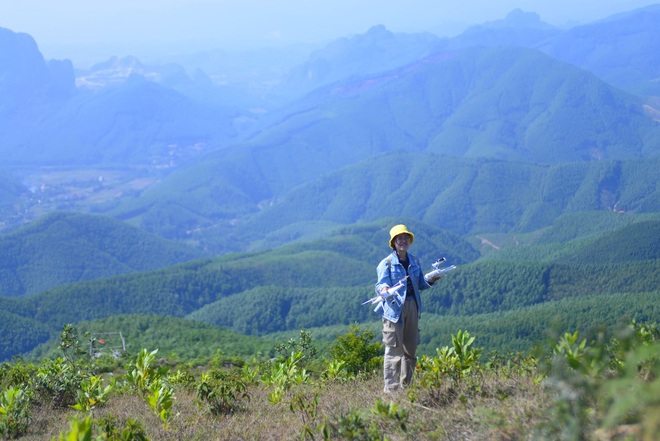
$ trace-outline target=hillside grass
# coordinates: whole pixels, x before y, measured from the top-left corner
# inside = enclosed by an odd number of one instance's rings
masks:
[[[315,439],[378,440],[386,439],[455,440],[652,439],[659,428],[660,403],[655,392],[660,384],[660,331],[656,324],[632,322],[613,332],[590,338],[568,331],[534,353],[496,354],[480,359],[489,349],[479,346],[477,337],[462,329],[451,335],[450,344],[437,349],[435,356],[419,356],[414,380],[407,389],[394,393],[382,393],[381,346],[368,343],[374,334],[356,327],[334,341],[330,357],[319,357],[314,348],[314,342],[307,333],[278,346],[278,357],[268,360],[255,358],[231,363],[220,358],[204,366],[158,358],[158,351],[141,350],[137,356],[116,362],[114,369],[99,371],[100,359],[87,359],[74,328],[65,325],[60,340],[62,356],[33,365],[20,360],[0,365],[0,436],[19,440],[137,439],[148,440],[251,439],[276,440]],[[627,400],[624,390],[635,394],[636,400]]]
[[[308,385],[297,387],[283,404],[271,404],[268,399],[269,390],[258,384],[250,387],[246,392],[250,397],[233,414],[215,416],[195,404],[195,392],[184,389],[177,389],[172,420],[166,428],[145,401],[138,394],[127,394],[112,397],[107,404],[94,412],[95,428],[99,427],[98,420],[113,419],[117,427],[124,428],[129,420],[140,421],[147,436],[153,440],[277,440],[324,439],[319,427],[326,417],[331,424],[339,426],[341,419],[347,427],[342,434],[336,434],[330,439],[376,439],[365,434],[365,429],[376,427],[372,432],[380,433],[388,439],[453,440],[515,439],[533,431],[534,427],[545,420],[543,412],[550,404],[550,398],[540,385],[534,383],[529,377],[519,376],[505,380],[490,376],[484,380],[484,396],[475,396],[465,403],[456,398],[446,405],[431,407],[427,405],[428,393],[419,390],[414,402],[404,393],[394,396],[382,394],[382,379],[375,373],[368,378],[335,383],[324,386]],[[16,439],[27,441],[44,441],[70,431],[70,419],[82,419],[85,415],[79,411],[41,407],[33,413],[33,420],[26,434]],[[379,414],[375,408],[380,405],[390,406],[408,415],[404,431],[395,417]],[[309,406],[312,400],[318,399],[314,417],[300,410],[290,408],[295,399],[301,399]],[[307,429],[311,429],[313,435],[305,435]],[[353,418],[352,426],[347,418]]]

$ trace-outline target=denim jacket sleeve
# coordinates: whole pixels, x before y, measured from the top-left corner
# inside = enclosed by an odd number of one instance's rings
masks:
[[[406,269],[401,265],[395,251],[377,265],[377,281],[375,285],[376,294],[380,294],[382,288],[391,287],[406,277]],[[417,258],[409,254],[409,263],[408,273],[413,286],[415,298],[417,302],[419,312],[421,313],[422,309],[420,292],[431,287],[425,279]],[[394,299],[395,301],[387,302],[383,302],[375,309],[385,318],[397,323],[401,313],[401,306],[405,298],[401,299]]]

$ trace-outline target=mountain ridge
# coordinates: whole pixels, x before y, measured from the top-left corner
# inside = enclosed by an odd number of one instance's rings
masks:
[[[204,253],[179,243],[172,243],[105,216],[60,212],[47,215],[34,222],[0,237],[0,294],[11,297],[34,294],[63,284],[112,276],[125,273],[145,271],[203,257]]]

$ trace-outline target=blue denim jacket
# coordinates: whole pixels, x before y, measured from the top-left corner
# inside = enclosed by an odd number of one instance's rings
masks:
[[[380,289],[386,286],[392,287],[406,276],[406,272],[403,266],[400,262],[395,250],[391,254],[380,262],[377,267],[377,281],[375,287],[376,294],[380,294]],[[408,272],[414,291],[415,298],[417,302],[419,315],[422,311],[422,307],[420,291],[430,288],[431,286],[425,279],[417,258],[408,252],[408,259],[409,263]],[[402,306],[405,301],[406,292],[402,289],[400,292],[401,296],[395,296],[389,301],[382,301],[375,310],[381,313],[382,317],[396,323],[399,319],[401,315]]]

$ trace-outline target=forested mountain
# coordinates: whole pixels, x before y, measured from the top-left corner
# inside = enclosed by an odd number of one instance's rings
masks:
[[[660,96],[660,85],[657,80],[660,75],[660,54],[657,49],[660,44],[660,31],[657,24],[660,20],[660,5],[653,5],[617,15],[606,19],[569,29],[541,43],[538,48],[553,57],[583,68],[612,84],[643,96]]]
[[[397,211],[402,216],[421,219],[430,224],[460,234],[531,231],[550,225],[556,217],[569,212],[596,210],[625,210],[635,212],[657,212],[657,191],[654,187],[659,160],[562,164],[550,166],[519,164],[494,160],[472,160],[429,154],[408,154],[393,152],[322,177],[308,184],[299,186],[282,196],[280,200],[235,227],[234,231],[274,231],[292,225],[300,225],[307,221],[320,221],[341,224],[374,220],[386,216],[398,202]]]
[[[389,31],[382,25],[378,25],[371,28],[366,33],[346,38],[341,38],[320,49],[311,53],[307,61],[290,69],[283,82],[283,88],[286,93],[296,97],[317,88],[353,77],[378,73],[406,65],[417,60],[424,58],[434,52],[443,40],[430,33],[414,34],[395,34]]]
[[[429,351],[447,326],[475,326],[506,351],[528,345],[552,325],[563,326],[611,326],[624,315],[657,321],[658,253],[660,140],[655,79],[659,76],[657,8],[646,8],[573,29],[559,30],[542,22],[536,14],[514,11],[504,19],[474,27],[452,39],[441,39],[429,34],[394,34],[378,24],[362,34],[340,39],[309,54],[304,61],[297,55],[256,71],[253,58],[242,67],[232,66],[231,82],[219,72],[209,76],[198,66],[145,66],[132,57],[118,57],[84,72],[74,70],[70,61],[44,61],[32,37],[0,28],[0,226],[11,226],[0,235],[0,347],[0,360],[31,350],[56,335],[64,323],[85,323],[91,329],[114,326],[153,331],[172,345],[165,322],[174,316],[177,329],[186,327],[202,341],[228,337],[216,328],[257,336],[285,335],[308,327],[329,336],[355,321],[377,327],[377,316],[361,302],[372,296],[376,263],[388,253],[388,228],[403,221],[418,235],[412,251],[421,258],[425,271],[440,256],[459,267],[424,296],[426,324],[423,345]]]
[[[9,330],[32,321],[41,324],[5,343],[7,350],[1,357],[28,350],[56,334],[63,323],[72,323],[127,314],[156,314],[162,316],[186,317],[224,327],[243,334],[262,335],[328,326],[346,326],[353,322],[370,322],[377,319],[369,306],[360,303],[372,296],[376,262],[387,254],[388,228],[392,220],[384,220],[367,226],[344,228],[328,239],[291,245],[269,251],[232,255],[187,263],[169,268],[62,286],[35,295],[14,298],[0,297],[0,308],[8,319],[3,324],[5,335],[15,335]],[[416,221],[407,222],[422,240],[414,245],[425,271],[431,270],[430,263],[442,256],[459,266],[437,286],[423,294],[426,314],[468,316],[518,309],[563,299],[619,293],[633,296],[653,292],[660,285],[657,250],[622,253],[614,264],[593,252],[608,252],[605,243],[617,244],[630,233],[632,226],[615,229],[604,235],[603,242],[574,240],[572,252],[582,247],[594,257],[590,262],[580,263],[577,259],[544,263],[543,259],[531,260],[528,253],[523,255],[526,260],[508,261],[482,261],[474,248],[456,236]],[[654,234],[658,220],[639,225],[638,230]],[[628,248],[633,250],[642,245],[632,241]],[[539,248],[539,254],[547,254],[553,251]],[[566,250],[567,244],[556,245]]]
[[[112,276],[125,273],[151,270],[202,257],[202,253],[194,248],[171,242],[110,218],[101,216],[62,212],[48,215],[24,227],[0,237],[0,293],[5,296],[19,296],[36,293],[63,284]]]
[[[299,96],[302,91],[359,77],[373,76],[372,81],[381,82],[386,71],[400,74],[405,67],[428,63],[425,59],[434,53],[451,58],[447,53],[485,46],[538,48],[552,57],[586,69],[613,84],[644,95],[656,94],[654,82],[660,68],[656,49],[659,36],[655,24],[660,13],[657,7],[647,7],[598,22],[562,31],[543,23],[536,14],[515,10],[504,19],[472,27],[458,37],[441,39],[430,34],[393,34],[381,26],[374,26],[362,35],[344,38],[311,53],[306,61],[285,71],[282,65],[279,79],[272,76],[262,79],[264,84],[247,84],[213,85],[213,80],[193,65],[188,65],[189,73],[172,63],[146,68],[133,58],[116,58],[85,72],[78,72],[78,90],[74,82],[74,70],[70,61],[44,60],[31,36],[3,29],[0,35],[0,54],[5,72],[0,90],[7,113],[2,129],[3,156],[8,163],[90,163],[127,161],[145,164],[158,159],[163,164],[173,148],[176,155],[190,156],[193,149],[213,150],[237,140],[237,135],[260,120],[260,113],[275,108],[262,98],[267,95]],[[537,59],[506,55],[502,61],[517,62],[525,72],[529,68],[529,77],[509,78],[523,73],[502,73],[503,63],[496,63],[490,73],[501,76],[498,84],[483,84],[485,88],[494,87],[492,96],[475,96],[466,109],[458,109],[460,119],[486,121],[476,127],[461,125],[458,130],[484,132],[479,140],[463,140],[459,135],[437,140],[455,143],[458,151],[467,152],[469,145],[489,143],[510,148],[512,140],[521,145],[534,146],[543,130],[601,123],[583,113],[589,108],[600,108],[602,103],[589,96],[611,93],[573,83],[565,78],[576,75],[553,66],[545,85],[533,80],[550,67]],[[557,115],[558,121],[539,114],[531,135],[525,125],[534,123],[535,114],[529,115],[523,127],[516,127],[516,119],[493,126],[488,121],[501,115],[521,98],[525,101],[525,86],[533,87],[536,94],[560,91],[554,106],[563,107],[562,94],[575,95],[576,102],[585,101],[581,117]],[[470,69],[479,70],[492,61],[482,59],[466,65],[464,61],[446,75],[465,83],[471,81]],[[425,120],[424,114],[434,110],[434,102],[412,106],[390,102],[402,106],[411,118]],[[416,145],[427,132],[416,134],[425,127],[423,122],[414,127],[403,126],[413,138],[395,141]],[[589,152],[588,144],[600,152],[599,138],[592,139],[587,134],[575,148]],[[503,95],[502,107],[479,111],[480,101],[497,99]],[[512,84],[522,86],[517,94],[502,95]],[[247,76],[256,69],[253,58],[244,68]],[[460,90],[445,97],[454,101],[462,99]],[[625,110],[623,115],[613,118],[622,124],[630,117]],[[292,115],[302,111],[298,106],[283,111]],[[436,114],[433,125],[443,124],[443,117]],[[515,108],[515,113],[524,118],[527,110]],[[358,109],[366,116],[377,109]],[[613,122],[605,112],[604,127]],[[218,65],[223,67],[223,55],[217,54]],[[547,97],[541,96],[537,106],[543,106]],[[375,120],[357,120],[367,126]],[[82,92],[91,89],[101,88],[97,93]],[[543,157],[542,162],[561,159]],[[534,155],[529,155],[522,160],[535,160]]]
[[[614,265],[621,262],[651,261],[660,259],[660,220],[650,220],[633,224],[625,227],[620,230],[606,234],[591,243],[565,255],[562,259],[563,262],[584,264],[593,263],[594,256],[599,256],[599,263]]]
[[[179,224],[189,230],[196,224],[203,228],[194,231],[193,236],[217,252],[233,252],[252,247],[275,246],[325,231],[338,225],[369,221],[388,216],[394,211],[401,216],[417,219],[460,234],[469,234],[535,230],[551,224],[555,218],[566,213],[594,210],[623,210],[633,212],[657,212],[657,179],[658,159],[557,164],[550,166],[481,159],[467,159],[433,154],[397,151],[377,156],[318,177],[287,191],[268,188],[270,182],[282,184],[267,177],[272,171],[242,159],[245,168],[229,167],[220,159],[206,161],[204,168],[192,167],[174,174],[160,186],[153,187],[136,200],[128,202],[114,213],[118,217],[139,219],[144,229],[180,238],[185,230],[172,230],[172,224]],[[303,169],[301,157],[293,156],[289,160],[272,157],[271,162],[289,163],[291,170]],[[172,217],[162,216],[165,209]]]
[[[0,170],[0,226],[4,226],[7,221],[20,215],[19,213],[23,212],[25,204],[29,196],[29,190],[11,175]]]
[[[488,188],[528,179],[516,177],[532,167],[521,162],[551,164],[658,157],[660,126],[645,115],[640,99],[612,87],[583,70],[561,63],[534,50],[515,48],[471,49],[439,53],[422,61],[382,74],[342,82],[313,92],[272,120],[272,124],[246,143],[207,155],[186,167],[182,167],[135,198],[125,198],[110,214],[124,220],[132,219],[148,230],[174,238],[192,229],[201,240],[210,226],[223,232],[236,230],[227,224],[255,226],[249,216],[265,219],[260,225],[283,225],[281,215],[270,222],[265,218],[287,206],[286,220],[349,222],[359,220],[367,203],[383,209],[366,220],[387,216],[391,206],[374,199],[386,195],[364,179],[366,164],[379,162],[378,179],[400,183],[400,176],[416,180],[419,176],[396,173],[410,171],[418,153],[439,154],[418,161],[425,162],[423,188],[433,188],[445,195],[436,202],[447,204],[448,191],[460,192],[450,198],[454,204],[444,207],[442,226],[463,233],[483,226],[473,218],[482,208],[460,201],[467,191],[462,180],[447,180],[445,176],[461,177],[442,165],[456,162],[451,157],[488,158],[510,161],[498,172],[512,175],[503,180],[498,174],[490,177],[500,182]],[[410,216],[412,210],[427,210],[437,198],[421,197],[416,192],[408,196],[412,201],[400,215]],[[303,198],[289,192],[298,186],[313,188],[316,196]],[[351,212],[329,220],[323,213],[347,206]],[[535,215],[552,218],[568,207],[555,207],[556,211],[537,211]],[[612,178],[604,187],[617,186],[618,165],[613,166]],[[583,209],[614,207],[592,200]],[[542,225],[528,211],[527,218],[531,229]],[[347,185],[335,200],[335,186],[341,182]],[[234,241],[225,251],[246,250]],[[496,221],[514,227],[522,219]],[[273,227],[253,229],[261,235],[272,232]],[[357,198],[349,200],[343,194],[357,192]],[[559,189],[559,194],[568,197],[568,187]],[[593,175],[592,185],[600,185],[601,179]],[[296,209],[291,203],[305,204],[308,208]],[[521,197],[520,192],[510,192],[516,200]],[[579,193],[594,198],[597,192]],[[512,212],[507,210],[500,213],[507,217]],[[575,176],[568,165],[565,172]],[[365,185],[375,190],[362,191]],[[476,166],[470,173],[479,173]]]

